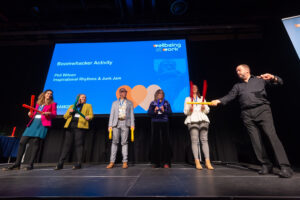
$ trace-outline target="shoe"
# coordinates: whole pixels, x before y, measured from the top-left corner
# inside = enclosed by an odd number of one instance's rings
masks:
[[[59,170],[63,169],[63,164],[59,163],[58,163],[56,167],[55,166],[54,170]]]
[[[152,164],[151,167],[154,168],[159,168],[159,165],[155,164]]]
[[[29,171],[29,170],[33,170],[33,165],[29,165],[29,166],[24,168],[24,170]]]
[[[2,168],[2,170],[6,171],[13,170],[20,170],[20,165],[14,165],[16,164],[13,165],[9,167]]]
[[[205,161],[205,165],[207,169],[212,170],[214,170],[214,168],[213,168],[209,159],[206,159]]]
[[[81,164],[75,164],[72,168],[72,170],[82,169],[81,168]]]
[[[108,169],[112,169],[114,166],[114,162],[110,162],[109,165],[108,164],[106,168]]]
[[[273,173],[273,166],[271,165],[262,165],[261,170],[260,170],[257,172],[261,175],[264,175]]]
[[[200,160],[199,159],[195,159],[196,170],[197,169],[202,170],[203,169],[200,163]]]
[[[169,168],[171,167],[167,164],[164,164],[163,168]]]
[[[282,166],[280,171],[279,173],[279,177],[284,178],[291,178],[293,175],[293,171],[290,167],[286,166]]]
[[[123,162],[122,168],[125,169],[129,168],[128,167],[128,166],[127,162]]]

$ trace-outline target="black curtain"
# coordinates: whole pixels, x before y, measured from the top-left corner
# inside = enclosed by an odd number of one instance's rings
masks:
[[[108,133],[107,129],[108,125],[108,117],[102,117],[100,118],[95,118],[91,124],[91,129],[85,132],[83,160],[85,162],[96,162],[98,163],[109,162],[110,154],[111,142],[108,138]],[[170,137],[173,154],[172,162],[179,163],[193,163],[193,158],[190,143],[190,137],[187,128],[184,124],[184,116],[174,116],[170,118]],[[129,162],[134,163],[149,163],[149,151],[151,128],[151,119],[148,117],[136,117],[135,141],[133,142],[129,141]],[[58,161],[63,145],[65,134],[65,130],[62,128],[65,121],[64,119],[55,119],[54,122],[53,127],[49,129],[47,136],[40,148],[40,152],[37,159],[38,162],[50,163],[54,163]],[[237,162],[237,154],[234,145],[232,145],[225,140],[213,134],[209,134],[209,140],[212,160],[223,160]],[[76,160],[74,151],[72,149],[67,161],[71,162]],[[121,146],[119,146],[117,157],[117,162],[121,162]],[[28,150],[28,156],[30,153],[30,144]],[[223,142],[215,144],[219,140]],[[217,144],[219,148],[215,148]]]

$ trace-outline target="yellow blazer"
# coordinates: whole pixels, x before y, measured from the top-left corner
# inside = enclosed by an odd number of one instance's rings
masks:
[[[91,104],[84,104],[81,111],[82,114],[89,117],[89,121],[85,120],[82,116],[79,117],[78,122],[78,128],[89,129],[89,122],[94,116],[93,117],[93,112]],[[70,123],[72,119],[72,115],[70,115],[70,109],[74,107],[73,106],[72,104],[68,109],[64,116],[65,119],[67,120],[64,126],[64,128],[68,128]]]

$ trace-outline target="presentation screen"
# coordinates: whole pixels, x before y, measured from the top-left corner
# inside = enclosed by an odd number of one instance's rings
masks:
[[[290,38],[297,53],[300,60],[300,16],[296,16],[294,17],[286,18],[282,19],[284,25]]]
[[[109,114],[111,108],[112,102],[119,98],[118,89],[124,86],[128,92],[126,97],[134,103],[134,113],[147,113],[150,102],[154,100],[154,94],[159,88],[165,91],[165,99],[169,101],[172,109],[173,113],[183,113],[184,98],[189,95],[189,78],[186,45],[186,41],[183,38],[178,40],[135,41],[119,42],[85,43],[66,43],[56,44],[54,50],[46,80],[44,90],[49,89],[53,90],[55,101],[58,105],[57,109],[58,115],[63,115],[67,110],[70,105],[74,104],[78,94],[86,94],[88,103],[92,104],[94,114]]]

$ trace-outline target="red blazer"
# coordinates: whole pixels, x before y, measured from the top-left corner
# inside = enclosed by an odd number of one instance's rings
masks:
[[[49,105],[45,105],[42,110],[42,112],[51,112],[51,114],[49,116],[41,115],[41,121],[43,126],[47,126],[48,127],[52,125],[51,120],[52,122],[52,119],[56,117],[57,113],[57,105],[54,101],[53,103]],[[31,117],[31,119],[29,123],[28,122],[27,127],[30,126],[30,125],[34,118],[37,112],[35,111]],[[39,106],[37,103],[35,107],[37,110]]]

